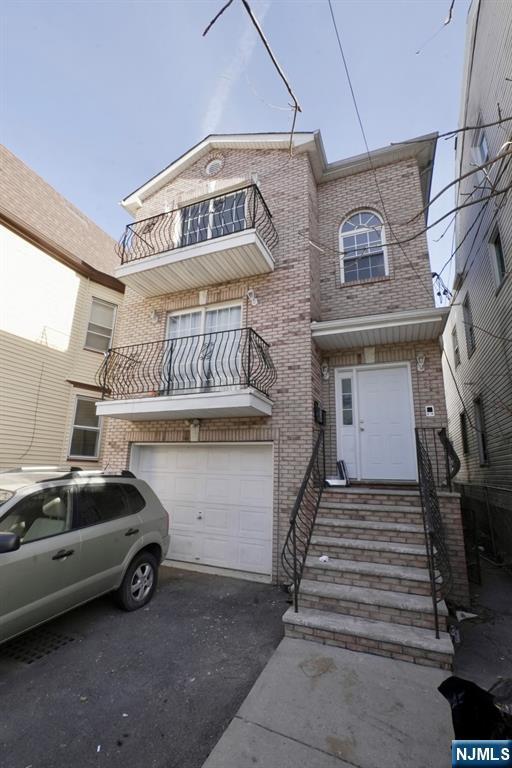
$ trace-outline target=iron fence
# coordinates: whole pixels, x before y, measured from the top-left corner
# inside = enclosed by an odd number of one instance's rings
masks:
[[[228,390],[243,387],[252,387],[267,396],[277,376],[267,343],[252,328],[242,328],[129,345],[110,349],[105,355],[104,361],[97,374],[97,383],[102,389],[102,398],[116,399],[137,396],[156,396]]]
[[[290,581],[290,587],[293,591],[294,611],[298,612],[298,593],[311,537],[320,503],[325,481],[325,437],[323,427],[318,433],[313,450],[290,517],[290,525],[281,555],[281,560],[284,571]]]
[[[270,251],[277,245],[278,237],[269,209],[257,185],[249,185],[221,195],[212,196],[192,204],[144,219],[129,224],[116,248],[123,264],[132,262],[152,256],[246,230],[254,229]]]

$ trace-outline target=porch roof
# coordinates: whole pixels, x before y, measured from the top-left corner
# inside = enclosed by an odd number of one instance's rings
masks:
[[[311,323],[312,336],[319,348],[325,350],[336,350],[390,344],[436,340],[441,336],[449,313],[449,307],[437,308],[433,307],[426,309],[419,309],[401,311],[390,313]]]

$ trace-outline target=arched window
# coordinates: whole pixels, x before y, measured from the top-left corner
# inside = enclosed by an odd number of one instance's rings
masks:
[[[341,262],[341,277],[343,282],[349,282],[358,281],[385,276],[387,272],[384,231],[383,223],[378,215],[370,211],[359,211],[348,218],[342,225],[340,231],[340,244],[342,253]]]

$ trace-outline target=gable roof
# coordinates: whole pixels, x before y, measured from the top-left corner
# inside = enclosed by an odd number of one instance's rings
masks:
[[[118,264],[114,240],[3,145],[0,145],[0,220],[11,229],[79,272],[102,282],[101,275],[116,290],[124,290],[123,285],[112,277],[115,268]]]
[[[288,150],[291,142],[295,154],[307,152],[317,183],[339,178],[406,159],[417,158],[422,176],[422,188],[425,205],[428,201],[437,136],[437,132],[371,151],[371,163],[366,153],[329,163],[326,157],[320,130],[309,132],[296,132],[292,135],[287,132],[228,134],[215,134],[209,135],[188,150],[122,200],[121,204],[133,215],[145,199],[170,182],[199,159],[215,150],[232,149],[275,149]]]

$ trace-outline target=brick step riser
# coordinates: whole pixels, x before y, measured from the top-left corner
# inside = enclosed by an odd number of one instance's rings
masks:
[[[408,626],[427,629],[435,629],[434,615],[424,612],[401,609],[342,600],[335,598],[320,597],[303,594],[299,594],[299,607],[336,613]],[[446,624],[444,617],[440,617],[440,631],[446,631]]]
[[[423,519],[421,513],[405,512],[382,512],[369,510],[336,509],[324,507],[320,507],[318,513],[318,517],[327,519],[340,520],[346,519],[373,522],[404,524],[423,525]]]
[[[367,529],[363,528],[359,529],[350,527],[344,529],[343,527],[317,523],[315,527],[315,534],[319,536],[331,536],[337,538],[346,538],[398,543],[407,544],[425,544],[425,539],[423,532],[401,532]]]
[[[431,667],[452,670],[452,659],[451,655],[413,648],[393,643],[377,641],[362,637],[323,630],[318,630],[305,627],[285,624],[285,635],[292,638],[309,640],[323,644],[375,655],[383,656]]]
[[[428,567],[426,555],[404,553],[388,552],[376,550],[370,550],[363,547],[360,549],[350,547],[345,548],[342,544],[332,545],[321,545],[311,544],[309,552],[310,556],[315,557],[319,557],[325,554],[336,559],[353,560],[359,562],[367,562],[391,565],[400,565],[420,568],[424,569]]]
[[[322,494],[322,501],[334,502],[335,503],[366,504],[392,506],[396,507],[407,506],[421,507],[419,496],[414,495],[396,496],[374,496],[370,494],[346,494],[326,491],[324,490]]]
[[[349,572],[325,571],[318,569],[306,567],[303,576],[304,579],[317,581],[325,583],[332,583],[352,586],[394,591],[408,594],[421,595],[426,596],[430,595],[430,585],[426,582],[419,582],[412,580],[387,577],[374,576]]]

